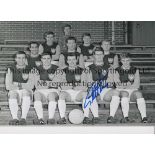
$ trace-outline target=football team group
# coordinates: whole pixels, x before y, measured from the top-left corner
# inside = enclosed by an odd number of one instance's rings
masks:
[[[129,113],[129,106],[130,102],[136,102],[139,111],[141,115],[141,123],[147,123],[148,121],[146,114],[146,107],[145,100],[139,89],[140,85],[140,79],[139,70],[131,64],[131,57],[129,53],[126,53],[118,55],[114,53],[110,50],[110,42],[106,40],[101,41],[101,45],[95,46],[91,41],[91,35],[85,32],[82,36],[82,44],[77,44],[76,38],[72,36],[71,31],[72,30],[71,25],[67,24],[63,27],[64,36],[57,41],[55,39],[55,34],[51,31],[45,32],[44,36],[45,42],[41,44],[37,42],[31,42],[29,45],[29,52],[19,51],[15,54],[15,63],[7,69],[5,84],[8,91],[8,97],[9,107],[12,118],[9,122],[10,125],[27,125],[27,117],[31,104],[33,104],[37,115],[37,119],[34,119],[33,123],[38,125],[51,124],[67,124],[66,108],[67,102],[72,102],[73,104],[77,102],[82,103],[82,108],[84,116],[83,124],[97,124],[100,120],[98,103],[101,101],[109,102],[110,106],[110,112],[106,123],[113,123],[116,112],[120,104],[122,109],[123,117],[120,123],[129,123],[130,118],[128,117]],[[43,112],[43,104],[48,103],[48,119],[45,123]],[[60,117],[57,121],[55,117],[55,112],[58,109]],[[19,104],[21,104],[21,114],[20,119],[18,116]],[[93,98],[92,103],[86,105],[86,100]],[[93,87],[94,83],[100,85],[96,87]],[[89,117],[90,110],[93,116],[94,117]]]

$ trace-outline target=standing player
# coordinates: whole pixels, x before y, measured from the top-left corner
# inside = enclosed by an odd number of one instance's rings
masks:
[[[33,76],[31,75],[29,66],[27,66],[26,60],[26,56],[25,52],[21,51],[20,51],[16,53],[15,58],[15,64],[13,65],[9,68],[8,69],[6,76],[5,85],[6,83],[6,89],[9,90],[9,95],[8,93],[9,99],[9,106],[11,113],[13,119],[8,123],[11,125],[24,125],[26,124],[26,120],[27,114],[29,110],[31,102],[32,90],[33,86],[34,88],[34,83]],[[18,113],[18,103],[22,103],[22,112],[21,119],[19,120],[17,115]]]
[[[94,123],[98,123],[99,119],[98,110],[98,100],[102,100],[110,102],[110,116],[112,117],[108,117],[107,123],[111,123],[113,120],[110,118],[114,117],[116,111],[120,101],[119,93],[120,92],[115,89],[113,89],[114,85],[114,81],[115,83],[117,79],[116,79],[111,71],[109,71],[109,65],[103,62],[104,52],[101,47],[97,47],[93,53],[93,57],[94,59],[93,64],[89,65],[86,69],[89,71],[87,75],[87,83],[92,83],[91,87],[88,91],[86,101],[83,106],[84,115],[85,117],[83,123],[86,124]],[[90,109],[94,117],[92,121],[90,120],[89,115],[89,111]],[[86,102],[89,101],[90,99],[90,104],[89,102],[88,106]],[[92,100],[93,97],[93,102]]]
[[[67,55],[69,54],[67,53],[76,53],[78,57],[78,62],[80,67],[84,68],[84,62],[83,55],[79,52],[81,51],[77,50],[76,38],[74,37],[69,37],[66,39],[67,51],[62,53],[60,56],[59,63],[59,67],[62,69],[66,67],[66,63],[65,63]]]
[[[52,55],[52,61],[57,60],[59,60],[60,52],[60,47],[56,41],[55,43],[55,34],[51,31],[47,31],[49,32],[45,32],[44,35],[45,42],[39,46],[39,54],[41,55],[43,53],[48,53]]]
[[[67,38],[71,36],[71,29],[72,31],[71,25],[67,24],[63,26],[63,33],[64,35],[60,38],[59,42],[61,51],[63,52],[67,51],[66,40]]]
[[[66,113],[66,102],[74,102],[78,101],[79,102],[83,101],[84,102],[86,95],[86,88],[87,90],[86,83],[86,77],[85,73],[83,69],[77,65],[78,59],[78,57],[76,53],[75,52],[73,53],[68,53],[66,57],[67,67],[63,69],[63,73],[60,76],[60,80],[59,80],[61,83],[60,88],[61,86],[61,91],[59,96],[58,105],[59,110],[61,119],[56,123],[61,124],[66,124],[65,111]]]
[[[36,120],[34,120],[34,124],[45,124],[44,120],[43,119],[43,102],[48,103],[48,111],[49,119],[47,120],[47,124],[54,124],[55,122],[54,116],[56,108],[58,96],[59,93],[57,84],[55,84],[56,80],[57,80],[56,73],[58,66],[51,64],[52,59],[50,54],[48,53],[43,53],[41,56],[41,61],[42,63],[43,64],[38,67],[39,74],[35,76],[35,85],[36,89],[34,93],[34,108],[35,108],[38,119]]]
[[[140,112],[142,120],[143,123],[147,123],[146,110],[146,108],[145,99],[144,99],[142,94],[139,89],[140,85],[140,79],[139,70],[135,68],[135,67],[131,65],[131,61],[130,54],[126,53],[128,54],[122,54],[120,58],[121,58],[121,61],[122,65],[115,70],[118,71],[119,75],[119,78],[121,82],[121,85],[117,88],[121,93],[120,92],[121,98],[121,105],[124,118],[120,121],[123,123],[125,123],[129,122],[128,114],[129,112],[129,103],[130,101],[135,102],[136,100],[138,107],[138,108]]]
[[[84,61],[93,61],[93,56],[92,58],[94,46],[95,45],[91,44],[91,37],[90,33],[84,33],[82,37],[83,40],[83,44],[79,46],[81,50],[81,54],[82,53],[84,57]]]
[[[104,56],[103,60],[105,64],[109,64],[113,69],[116,69],[119,65],[118,60],[118,56],[110,51],[111,45],[110,47],[110,42],[108,41],[103,40],[101,44],[101,46],[104,51]]]
[[[36,42],[31,42],[29,46],[30,54],[30,56],[29,54],[27,58],[28,64],[29,65],[31,69],[36,68],[41,64],[41,62],[39,52],[39,44]]]

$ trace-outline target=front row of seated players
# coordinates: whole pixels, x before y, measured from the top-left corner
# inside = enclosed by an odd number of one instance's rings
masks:
[[[124,118],[121,121],[121,123],[126,123],[130,122],[129,118],[128,117],[129,109],[129,105],[130,101],[133,102],[137,101],[138,108],[140,112],[142,121],[143,123],[147,123],[148,120],[146,116],[146,104],[141,92],[138,90],[140,86],[140,81],[139,70],[135,68],[135,67],[131,65],[131,59],[129,55],[130,54],[122,54],[120,58],[121,64],[123,64],[115,69],[109,64],[103,62],[104,53],[102,49],[96,49],[94,53],[94,62],[92,65],[88,66],[87,70],[89,70],[89,74],[87,74],[87,82],[91,82],[95,83],[95,82],[99,85],[95,88],[89,90],[94,91],[90,93],[92,97],[95,91],[96,95],[97,94],[95,99],[94,99],[92,103],[85,108],[85,105],[83,105],[83,109],[85,117],[83,124],[84,123],[88,124],[90,123],[96,123],[99,121],[98,116],[98,103],[96,103],[100,100],[109,101],[110,103],[110,115],[107,120],[107,123],[113,123],[114,121],[114,117],[119,105],[121,99],[121,106]],[[95,122],[93,119],[93,122],[89,119],[89,109],[90,109],[95,119]],[[101,82],[102,81],[104,82],[103,86],[100,86]],[[100,92],[100,89],[104,89],[104,90]],[[102,87],[104,88],[99,88]]]
[[[48,108],[49,118],[47,123],[51,124],[55,124],[54,114],[58,102],[58,107],[60,115],[60,119],[57,123],[61,124],[65,124],[66,122],[65,114],[66,110],[66,101],[78,102],[82,101],[84,114],[85,117],[83,123],[88,124],[92,122],[96,124],[99,120],[98,111],[98,105],[97,103],[98,99],[110,101],[110,115],[107,121],[108,123],[112,123],[116,112],[120,102],[121,97],[121,104],[124,117],[123,122],[128,122],[129,101],[130,93],[132,98],[137,100],[138,108],[141,114],[142,118],[142,122],[146,123],[147,122],[145,101],[141,94],[138,90],[140,82],[138,70],[134,68],[135,72],[129,73],[132,71],[133,67],[130,66],[130,58],[127,56],[121,57],[122,66],[114,70],[110,70],[111,65],[103,63],[104,51],[100,48],[96,48],[93,54],[93,64],[84,69],[78,66],[78,55],[74,52],[68,53],[65,58],[67,66],[61,71],[57,66],[51,64],[52,59],[50,53],[43,53],[41,57],[41,65],[37,68],[39,74],[35,74],[30,72],[30,68],[26,64],[26,56],[24,52],[17,52],[15,59],[16,64],[10,68],[8,70],[6,77],[6,87],[9,92],[9,105],[13,120],[10,121],[10,124],[26,124],[26,117],[30,106],[33,86],[34,88],[34,84],[36,89],[34,93],[34,107],[36,111],[38,118],[39,119],[33,123],[41,124],[45,124],[43,117],[43,110],[42,106],[43,102],[48,102]],[[84,104],[86,99],[88,86],[88,82],[90,87],[94,82],[102,80],[108,83],[108,87],[103,90],[95,99],[92,104],[84,108]],[[18,102],[22,102],[22,115],[20,121],[17,116],[18,110]],[[89,118],[89,109],[90,109],[94,117],[91,121]]]
[[[60,120],[56,123],[61,124],[65,124],[66,122],[65,114],[66,112],[66,101],[69,102],[82,101],[80,100],[85,99],[86,93],[86,86],[83,86],[82,83],[84,80],[86,83],[86,74],[84,73],[82,68],[81,68],[77,65],[78,59],[78,55],[75,53],[68,53],[66,60],[67,67],[60,71],[56,65],[52,65],[51,62],[51,55],[47,53],[43,53],[41,57],[42,65],[38,67],[39,75],[35,74],[35,85],[36,89],[34,93],[34,107],[36,111],[38,118],[39,119],[34,121],[35,124],[45,124],[44,120],[43,119],[43,102],[48,102],[48,110],[49,118],[47,122],[49,124],[54,124],[55,122],[54,116],[56,108],[58,101],[58,107],[60,115]]]

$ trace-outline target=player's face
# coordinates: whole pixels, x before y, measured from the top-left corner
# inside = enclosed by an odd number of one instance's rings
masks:
[[[113,58],[108,58],[109,65],[110,64],[114,63],[113,62]]]
[[[75,40],[68,40],[67,45],[68,49],[71,50],[71,51],[76,49],[76,45]]]
[[[50,34],[46,36],[46,41],[49,42],[53,42],[54,40],[54,36],[51,34]]]
[[[102,45],[102,47],[104,51],[109,51],[110,49],[110,43],[108,42],[103,41],[101,47]]]
[[[41,59],[43,66],[50,66],[51,64],[51,59],[50,55],[44,55],[44,57],[43,55]]]
[[[130,62],[131,62],[130,58],[122,58],[121,61],[122,65],[127,68],[130,66]]]
[[[65,35],[70,35],[71,33],[71,31],[70,27],[65,27],[64,30]]]
[[[103,59],[104,55],[102,51],[96,51],[94,55],[94,58],[96,62],[103,62]]]
[[[16,62],[18,66],[25,66],[26,64],[26,58],[25,54],[17,54],[16,58],[15,59]]]
[[[31,44],[30,50],[32,54],[36,55],[37,53],[38,55],[39,49],[38,47],[37,44]]]
[[[71,67],[75,67],[77,65],[77,61],[76,56],[68,56],[67,58],[67,62],[70,68]]]
[[[91,40],[92,39],[88,36],[84,36],[83,38],[84,44],[90,44]]]

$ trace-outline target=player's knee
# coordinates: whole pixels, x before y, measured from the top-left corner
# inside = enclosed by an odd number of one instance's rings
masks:
[[[23,90],[22,93],[23,98],[25,96],[30,96],[30,92],[26,90]]]
[[[60,101],[61,100],[65,100],[66,96],[66,93],[65,92],[61,92],[59,96]]]
[[[18,95],[17,92],[13,91],[10,91],[9,94],[9,98],[12,99],[17,99]]]
[[[86,98],[87,96],[87,92],[82,92],[82,98]]]
[[[56,101],[58,98],[58,94],[55,92],[51,92],[53,93],[49,93],[47,99],[50,101]]]
[[[137,99],[142,98],[143,98],[143,96],[141,92],[139,91],[135,91],[134,93]]]
[[[119,96],[120,94],[120,92],[118,90],[114,89],[112,91],[113,96]]]
[[[34,93],[34,100],[36,101],[40,101],[41,99],[41,94],[37,91],[35,92]]]
[[[120,95],[122,96],[120,97],[129,97],[129,93],[125,91],[121,91]]]

